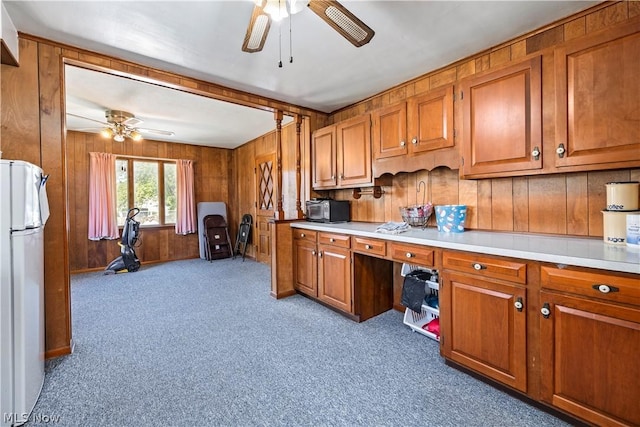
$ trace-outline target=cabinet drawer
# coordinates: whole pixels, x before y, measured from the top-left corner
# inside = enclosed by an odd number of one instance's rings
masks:
[[[293,238],[299,240],[303,240],[313,242],[315,243],[316,241],[317,232],[315,231],[294,228],[293,231]]]
[[[419,265],[427,267],[432,267],[434,262],[434,257],[433,250],[430,248],[416,245],[396,243],[397,242],[389,242],[389,255],[393,260],[414,265]]]
[[[543,266],[541,270],[541,283],[543,288],[573,293],[584,296],[618,302],[633,304],[640,304],[640,277],[636,278],[619,276],[614,273],[582,271]]]
[[[332,245],[345,248],[350,248],[350,236],[346,235],[330,233],[322,232],[318,236],[318,243]]]
[[[386,242],[381,240],[364,238],[360,237],[353,237],[353,249],[359,252],[362,252],[368,254],[376,255],[384,257],[386,254]]]
[[[469,253],[454,253],[445,251],[443,254],[443,267],[446,269],[476,274],[484,277],[488,277],[505,280],[516,283],[526,284],[526,274],[527,264],[523,262],[519,262],[500,258],[496,258]]]

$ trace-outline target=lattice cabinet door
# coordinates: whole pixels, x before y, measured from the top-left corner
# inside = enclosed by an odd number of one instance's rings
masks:
[[[269,222],[274,216],[276,192],[274,175],[275,171],[275,154],[259,156],[256,160],[256,228],[254,236],[256,236],[256,257],[259,262],[270,263],[271,259],[271,255],[270,226]]]

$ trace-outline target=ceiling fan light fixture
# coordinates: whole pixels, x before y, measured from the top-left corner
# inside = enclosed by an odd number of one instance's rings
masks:
[[[142,134],[137,131],[133,130],[135,131],[131,131],[128,136],[134,141],[139,141],[143,139],[143,138]]]
[[[287,7],[287,0],[266,0],[266,3],[263,8],[264,12],[270,16],[272,20],[276,22],[280,21],[288,16]]]
[[[124,142],[125,139],[123,135],[119,134],[115,134],[113,138],[115,142]]]
[[[105,138],[109,138],[113,137],[114,134],[112,129],[108,128],[104,128],[100,131],[100,135]]]
[[[297,14],[297,13],[301,12],[304,8],[308,6],[310,0],[286,0],[289,4],[289,10],[291,15]]]

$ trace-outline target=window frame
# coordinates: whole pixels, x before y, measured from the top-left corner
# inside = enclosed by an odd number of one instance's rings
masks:
[[[145,228],[174,227],[176,223],[166,223],[165,187],[165,164],[177,164],[176,160],[138,157],[132,157],[116,155],[116,161],[123,160],[127,162],[127,187],[128,209],[135,207],[135,197],[134,162],[141,162],[154,163],[158,165],[158,224],[140,224],[140,226]],[[120,229],[124,226],[119,225]],[[177,190],[177,182],[176,187]]]

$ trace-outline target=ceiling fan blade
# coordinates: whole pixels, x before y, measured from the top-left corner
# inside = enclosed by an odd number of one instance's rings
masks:
[[[143,120],[141,120],[135,117],[130,117],[123,121],[122,122],[123,125],[127,126],[134,127],[139,124],[143,123]]]
[[[255,5],[247,30],[242,47],[242,51],[250,53],[258,52],[262,50],[270,27],[270,17],[264,11],[262,7]]]
[[[360,47],[368,43],[373,37],[375,32],[349,11],[337,1],[333,0],[311,0],[309,4],[309,8],[355,46]]]
[[[91,132],[96,133],[94,132],[99,132],[105,128],[79,128],[77,129],[73,129],[73,131],[82,132]]]
[[[174,132],[170,131],[153,129],[141,128],[135,128],[134,130],[139,132],[142,133],[147,133],[160,135],[169,136],[174,136],[175,134]]]
[[[109,123],[93,119],[83,116],[78,115],[71,113],[66,113],[67,115],[82,119],[90,121],[101,124],[102,126],[106,126],[111,127],[111,126]]]

